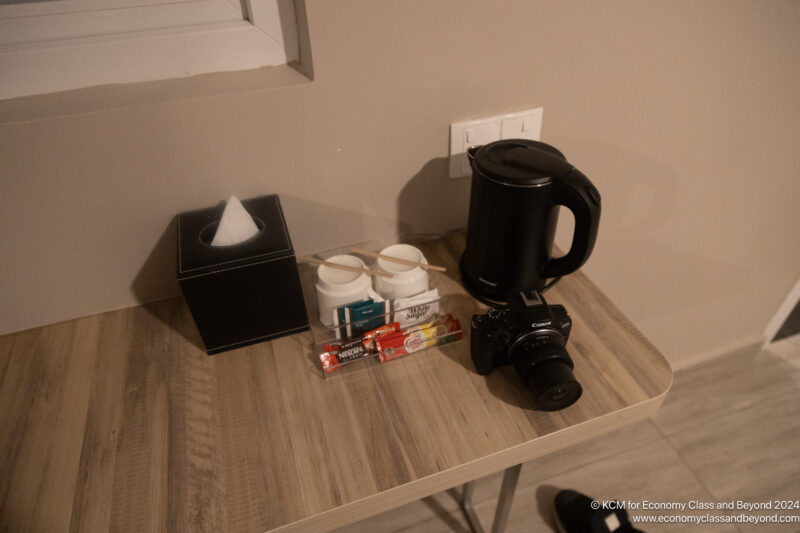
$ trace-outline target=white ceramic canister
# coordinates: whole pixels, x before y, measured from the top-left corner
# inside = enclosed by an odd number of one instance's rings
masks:
[[[401,298],[415,295],[428,290],[429,278],[427,269],[417,266],[408,265],[381,258],[377,258],[375,269],[393,274],[393,277],[375,276],[374,282],[376,291],[382,296],[387,299]],[[382,249],[380,254],[423,264],[427,264],[427,260],[419,249],[407,244],[395,244]]]
[[[333,311],[337,308],[347,304],[367,299],[372,287],[370,276],[363,272],[357,272],[340,269],[323,264],[317,268],[316,284],[315,282],[320,321],[327,327],[333,326]],[[361,259],[352,255],[337,255],[324,260],[330,263],[335,263],[357,268],[366,269],[365,265]]]

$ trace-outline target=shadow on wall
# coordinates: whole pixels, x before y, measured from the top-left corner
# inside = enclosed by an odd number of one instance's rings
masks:
[[[398,199],[398,232],[423,234],[428,233],[443,234],[452,229],[466,228],[469,203],[469,196],[471,177],[452,179],[448,177],[449,158],[436,158],[427,162],[420,170],[403,188]]]
[[[200,350],[204,349],[201,339],[193,321],[189,317],[189,311],[185,307],[185,303],[181,301],[180,306],[152,303],[179,295],[180,291],[177,281],[176,274],[177,239],[177,217],[173,217],[168,224],[143,264],[131,285],[131,290],[137,302],[144,305],[144,309]]]
[[[144,304],[178,295],[180,291],[176,277],[177,217],[173,217],[168,224],[154,246],[131,284],[131,290],[138,304]]]

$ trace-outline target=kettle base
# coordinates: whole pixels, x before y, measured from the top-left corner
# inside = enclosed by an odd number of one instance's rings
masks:
[[[510,306],[508,300],[497,300],[486,296],[480,293],[480,291],[474,285],[470,283],[466,275],[465,268],[465,252],[461,257],[459,263],[459,270],[462,284],[469,294],[479,301],[492,307],[497,308],[506,308]]]

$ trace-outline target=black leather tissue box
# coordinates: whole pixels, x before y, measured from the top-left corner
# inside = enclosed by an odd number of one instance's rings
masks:
[[[209,355],[310,329],[294,253],[278,196],[270,195],[242,201],[243,206],[253,218],[260,231],[256,236],[240,244],[219,247],[210,245],[224,210],[224,205],[182,213],[177,218],[178,243],[177,258],[177,279]]]

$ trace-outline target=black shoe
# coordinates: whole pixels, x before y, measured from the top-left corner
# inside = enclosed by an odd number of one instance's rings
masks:
[[[555,497],[555,513],[557,523],[562,533],[644,533],[632,527],[625,509],[592,509],[593,500],[585,495],[572,490],[562,490]]]

